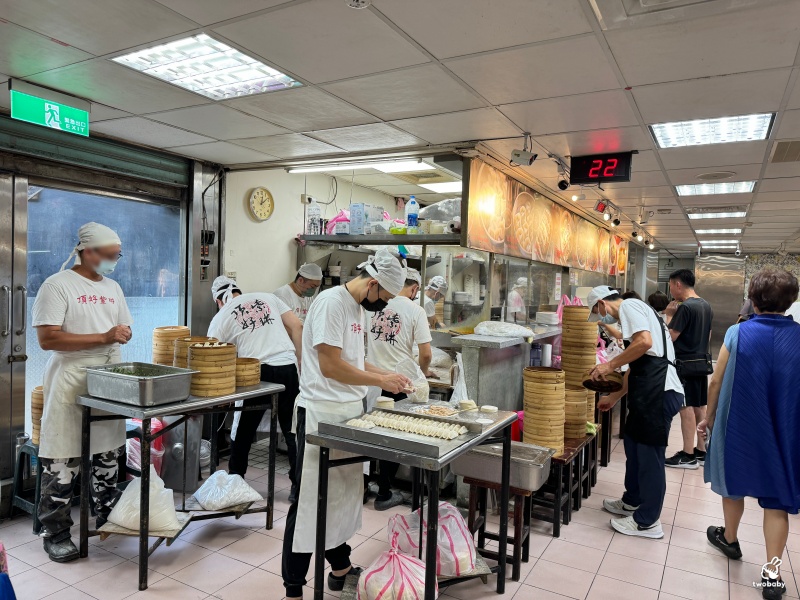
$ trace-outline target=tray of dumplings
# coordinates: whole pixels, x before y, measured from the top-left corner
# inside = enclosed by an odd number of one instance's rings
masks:
[[[461,414],[445,417],[427,413],[421,413],[417,410],[419,406],[399,401],[393,409],[379,408],[358,418],[339,423],[319,422],[319,433],[386,447],[407,452],[435,458],[441,457],[482,433],[486,428],[494,425],[496,419],[480,419],[464,418]],[[505,413],[496,415],[505,419]]]

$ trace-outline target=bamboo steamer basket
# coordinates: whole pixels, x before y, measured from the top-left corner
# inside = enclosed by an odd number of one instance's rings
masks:
[[[549,367],[528,367],[523,370],[523,378],[526,383],[543,383],[547,384],[552,383],[564,383],[564,374],[562,370]]]
[[[595,422],[596,397],[594,392],[590,390],[586,390],[587,416],[587,422]]]
[[[255,358],[237,358],[235,367],[236,369],[236,387],[247,387],[256,385],[260,382],[261,372],[261,363],[259,359]]]
[[[583,323],[587,322],[590,314],[590,310],[589,307],[581,306],[564,306],[562,312],[562,324],[575,323]]]
[[[203,336],[188,336],[174,340],[173,345],[173,361],[172,366],[182,368],[188,368],[188,350],[189,346],[199,343],[211,342],[215,342],[219,341],[215,338]]]
[[[43,411],[44,397],[43,390],[43,386],[36,386],[31,393],[31,408],[32,430],[31,441],[33,444],[38,446],[39,442],[41,423],[41,419]]]
[[[234,393],[236,388],[236,346],[232,344],[218,344],[207,347],[198,342],[188,347],[188,368],[197,371],[192,377],[190,390],[192,395],[203,397],[219,396]]]
[[[191,334],[188,326],[166,326],[154,328],[152,336],[152,347],[153,363],[172,367],[174,358],[174,343],[176,339],[187,337]]]

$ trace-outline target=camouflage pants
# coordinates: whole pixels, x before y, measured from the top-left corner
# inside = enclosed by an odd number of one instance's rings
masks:
[[[39,518],[43,527],[42,537],[54,537],[68,531],[73,524],[71,514],[72,500],[75,493],[76,482],[80,469],[81,458],[57,459],[39,458],[41,470],[42,468],[41,494],[39,506]],[[118,472],[118,460],[120,448],[92,456],[92,476],[91,489],[97,518],[107,519],[120,494],[116,487]]]

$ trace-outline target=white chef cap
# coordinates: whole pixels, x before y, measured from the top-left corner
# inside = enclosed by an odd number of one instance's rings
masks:
[[[106,246],[121,245],[121,240],[115,231],[104,225],[93,222],[89,222],[81,226],[78,231],[78,243],[73,250],[68,258],[62,265],[61,270],[64,270],[70,261],[75,257],[75,265],[80,264],[80,258],[77,252],[89,248],[98,248]]]
[[[525,277],[521,277],[519,278],[518,278],[514,286],[516,288],[523,287],[527,287],[528,283],[528,279]]]
[[[375,256],[370,256],[367,261],[357,266],[360,269],[365,269],[367,273],[377,280],[380,286],[396,297],[403,289],[405,285],[406,273],[406,269],[399,259],[387,249],[383,248],[376,252]]]
[[[428,290],[433,290],[437,292],[445,293],[448,288],[448,284],[443,276],[433,276],[429,281],[429,285],[425,288]]]
[[[406,271],[406,280],[412,280],[416,282],[421,286],[422,280],[421,275],[417,270],[407,266]]]
[[[314,263],[307,263],[302,265],[297,274],[299,276],[309,280],[322,280],[323,276],[321,267]]]
[[[221,299],[225,305],[232,299],[233,293],[242,293],[236,281],[226,276],[218,276],[212,284],[212,296],[214,300]]]

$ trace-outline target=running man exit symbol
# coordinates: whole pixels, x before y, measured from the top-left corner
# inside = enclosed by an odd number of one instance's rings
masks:
[[[11,116],[15,119],[69,133],[85,136],[89,136],[89,112],[76,107],[21,92],[12,88],[10,92],[11,102]]]
[[[45,111],[45,115],[46,125],[52,128],[61,129],[61,125],[59,115],[59,105],[48,103],[44,103]]]

